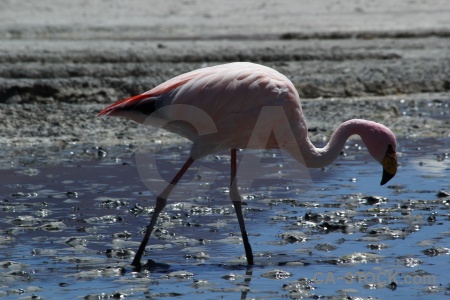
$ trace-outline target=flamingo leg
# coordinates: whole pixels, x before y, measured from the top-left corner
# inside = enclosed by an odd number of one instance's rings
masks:
[[[250,243],[249,242],[247,233],[245,227],[245,223],[242,212],[242,200],[240,195],[238,191],[236,175],[237,171],[237,167],[236,148],[231,148],[231,173],[230,192],[229,194],[232,201],[233,206],[234,206],[242,236],[244,246],[248,265],[254,265],[253,259],[253,255]]]
[[[157,198],[155,208],[151,220],[149,224],[146,228],[146,231],[143,239],[133,260],[132,265],[139,268],[141,265],[140,261],[152,232],[156,224],[159,215],[166,205],[168,197],[173,189],[181,178],[189,168],[194,161],[193,157],[189,157],[183,166],[175,176],[170,183],[164,190]]]

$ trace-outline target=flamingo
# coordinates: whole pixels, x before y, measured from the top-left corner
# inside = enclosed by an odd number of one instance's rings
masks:
[[[124,117],[139,123],[158,126],[187,138],[192,142],[189,158],[167,186],[157,197],[153,214],[142,241],[131,265],[141,267],[141,258],[156,223],[159,215],[166,205],[169,195],[183,175],[196,160],[221,150],[231,149],[231,172],[229,196],[237,216],[248,265],[254,265],[253,255],[245,226],[242,210],[242,205],[236,178],[237,169],[236,154],[237,149],[284,149],[304,166],[312,168],[319,168],[329,165],[337,158],[349,137],[355,134],[360,136],[371,156],[383,166],[381,186],[395,176],[397,170],[396,139],[392,131],[384,125],[371,121],[360,119],[354,119],[344,122],[334,131],[325,147],[317,149],[308,138],[306,121],[302,111],[300,98],[293,84],[286,76],[271,68],[261,65],[244,62],[236,62],[198,69],[175,77],[142,94],[119,101],[103,109],[97,116],[111,116]]]

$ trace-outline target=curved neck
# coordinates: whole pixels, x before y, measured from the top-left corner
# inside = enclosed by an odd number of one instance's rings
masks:
[[[364,141],[367,130],[372,122],[364,120],[354,119],[342,123],[332,134],[329,141],[325,147],[321,148],[316,148],[306,135],[302,141],[298,141],[297,150],[294,149],[289,150],[292,156],[302,163],[311,168],[319,168],[324,167],[330,164],[339,156],[349,137],[355,134],[359,135]],[[299,149],[301,153],[298,150]]]

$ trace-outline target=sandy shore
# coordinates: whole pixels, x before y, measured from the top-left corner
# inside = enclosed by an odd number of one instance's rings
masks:
[[[450,101],[450,9],[445,1],[424,1],[413,3],[386,1],[328,1],[312,4],[308,1],[232,1],[225,4],[220,1],[149,2],[145,1],[87,1],[74,3],[46,0],[22,3],[7,1],[0,3],[0,141],[4,149],[43,146],[63,147],[70,144],[115,145],[143,143],[157,139],[170,142],[179,139],[152,129],[143,129],[128,121],[95,118],[96,113],[104,106],[122,98],[142,92],[176,75],[200,67],[234,61],[252,61],[270,66],[287,75],[294,83],[305,101],[304,106],[313,139],[323,141],[339,123],[349,118],[362,117],[385,123],[393,129],[399,137],[448,137],[450,133],[449,109]]]

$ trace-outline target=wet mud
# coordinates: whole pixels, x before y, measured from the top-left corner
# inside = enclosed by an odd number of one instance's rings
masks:
[[[23,148],[27,146],[64,147],[69,143],[102,145],[137,144],[159,141],[173,140],[178,138],[150,129],[143,129],[132,123],[122,120],[99,119],[94,116],[106,105],[123,98],[143,92],[172,77],[197,68],[233,61],[251,61],[268,65],[287,75],[299,91],[312,138],[320,140],[327,137],[342,122],[352,118],[361,117],[383,123],[392,128],[398,137],[418,136],[431,137],[447,137],[449,124],[448,114],[450,69],[448,53],[448,39],[431,36],[427,38],[394,40],[386,39],[291,40],[225,41],[220,40],[204,41],[164,41],[164,48],[159,41],[104,41],[93,48],[92,42],[78,43],[63,40],[49,41],[35,44],[34,40],[0,40],[5,46],[0,54],[0,110],[0,144],[9,151],[10,146]],[[415,110],[415,114],[404,115],[405,110]],[[441,112],[440,118],[433,117]]]
[[[326,5],[308,1],[230,1],[228,6],[216,1],[154,2],[151,7],[142,1],[64,2],[45,0],[33,2],[1,1],[0,5],[0,299],[206,298],[276,299],[283,298],[372,299],[409,298],[444,299],[450,294],[449,265],[450,141],[450,28],[446,1],[397,2],[381,0],[362,5],[359,1],[328,1]],[[256,179],[242,169],[239,176],[249,237],[255,254],[255,267],[247,268],[235,214],[227,196],[229,155],[223,152],[203,159],[187,174],[173,194],[143,257],[149,263],[139,273],[129,265],[142,237],[154,204],[155,193],[176,172],[189,152],[189,142],[173,134],[118,119],[103,119],[94,117],[104,106],[131,95],[141,93],[185,71],[233,61],[251,61],[272,67],[289,77],[299,91],[310,137],[317,146],[324,145],[337,125],[351,118],[366,118],[389,126],[399,139],[399,172],[387,187],[380,187],[381,170],[358,139],[350,139],[340,158],[328,168],[308,171],[279,152],[253,152],[263,163]],[[153,158],[154,166],[140,164],[142,158]]]

